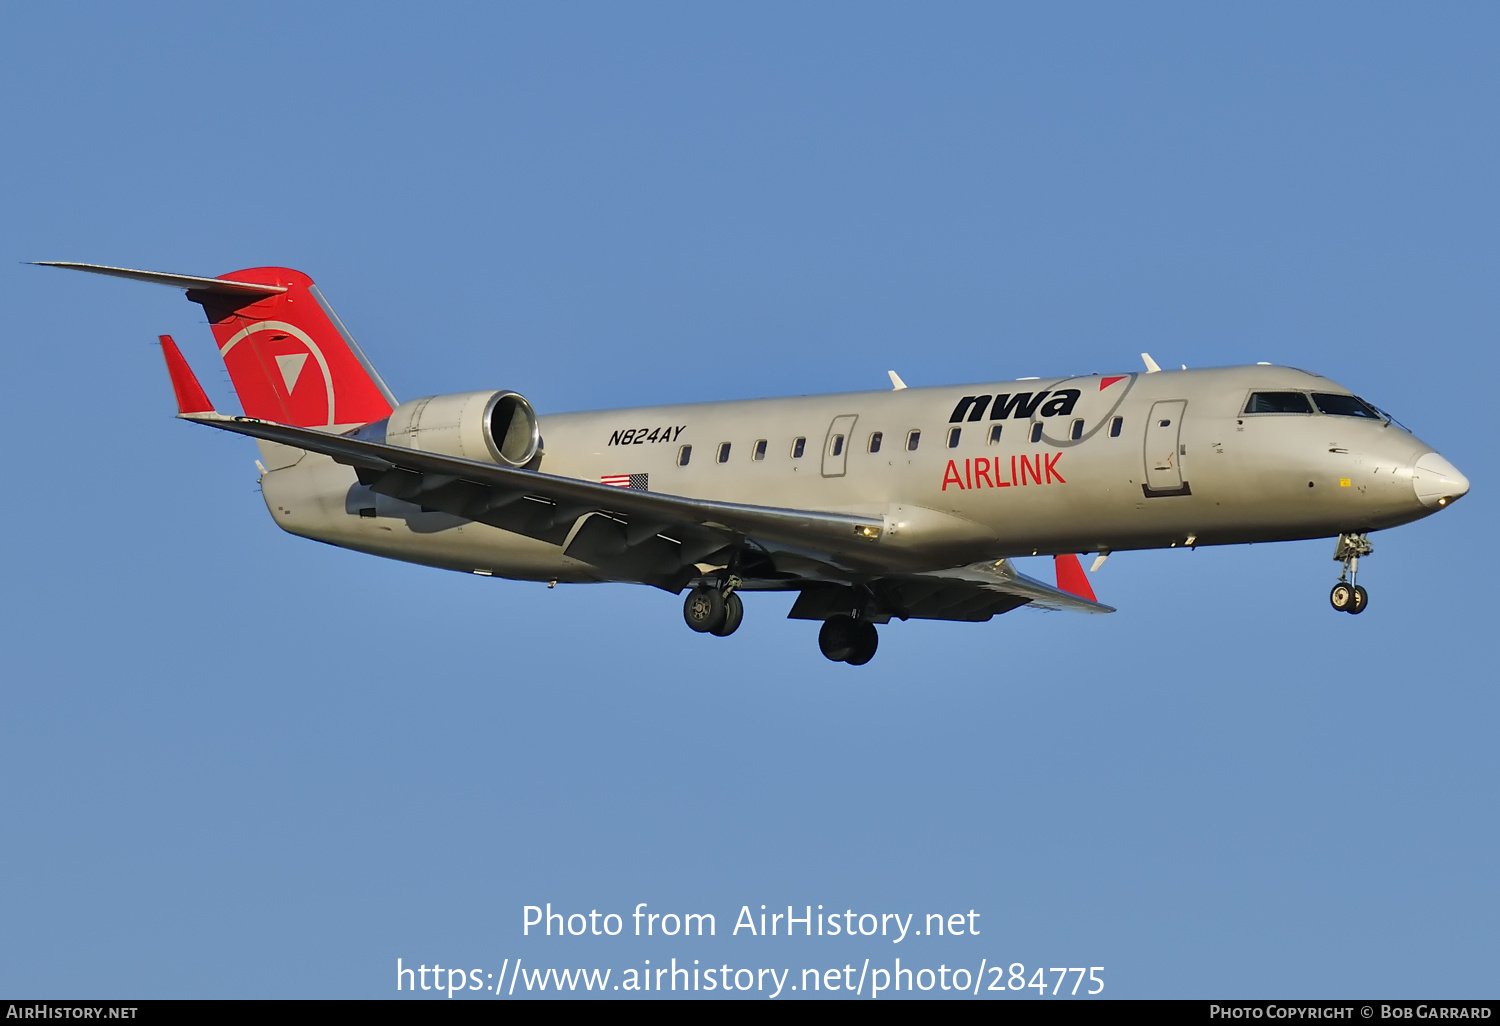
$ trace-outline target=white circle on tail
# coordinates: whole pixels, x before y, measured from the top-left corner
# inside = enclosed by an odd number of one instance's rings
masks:
[[[319,365],[325,383],[328,412],[328,427],[336,424],[334,407],[335,397],[330,368],[320,348],[303,330],[289,323],[280,321],[261,321],[247,326],[236,333],[220,348],[221,357],[226,357],[230,350],[239,342],[250,335],[263,330],[283,331],[301,341],[309,350]]]

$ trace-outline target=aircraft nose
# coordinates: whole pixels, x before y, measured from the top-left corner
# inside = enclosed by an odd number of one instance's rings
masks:
[[[1413,485],[1417,498],[1427,507],[1436,508],[1448,505],[1465,495],[1470,487],[1468,479],[1444,458],[1435,452],[1429,452],[1419,458],[1413,467]]]

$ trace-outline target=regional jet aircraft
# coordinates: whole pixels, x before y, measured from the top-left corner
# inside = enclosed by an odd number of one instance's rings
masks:
[[[1127,550],[1333,537],[1343,572],[1329,595],[1334,609],[1360,614],[1369,598],[1356,579],[1359,559],[1372,551],[1367,534],[1423,518],[1463,497],[1470,484],[1450,463],[1380,410],[1316,373],[1268,365],[1163,372],[1144,354],[1145,372],[908,389],[893,371],[891,391],[539,415],[520,393],[502,388],[397,401],[307,274],[265,266],[210,278],[74,263],[50,265],[177,287],[205,310],[244,415],[217,413],[170,336],[160,337],[181,418],[257,439],[263,497],[275,522],[288,532],[358,551],[468,573],[544,582],[634,582],[685,594],[684,617],[693,631],[726,637],[741,626],[743,591],[794,591],[790,617],[821,622],[818,645],[828,659],[861,666],[875,655],[878,625],[897,617],[981,622],[1021,606],[1103,613],[1076,556]],[[1056,585],[1019,573],[1012,557],[1053,555]]]

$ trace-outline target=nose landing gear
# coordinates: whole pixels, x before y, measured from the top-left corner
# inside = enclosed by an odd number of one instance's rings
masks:
[[[1365,588],[1356,584],[1359,558],[1373,553],[1373,547],[1364,533],[1340,535],[1333,559],[1342,563],[1343,569],[1339,581],[1330,591],[1330,604],[1338,611],[1357,614],[1363,611],[1368,603],[1368,594]]]
[[[1330,594],[1330,602],[1335,610],[1356,614],[1362,611],[1368,601],[1366,591],[1362,586],[1352,585],[1342,581],[1333,587]]]
[[[683,612],[686,623],[695,632],[712,634],[721,637],[726,637],[734,633],[742,622],[744,613],[742,601],[734,590],[740,581],[731,577],[723,586],[701,585],[691,590],[685,599]]]

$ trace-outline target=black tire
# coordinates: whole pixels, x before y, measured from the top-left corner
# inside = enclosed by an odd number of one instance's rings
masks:
[[[858,666],[866,664],[873,658],[878,646],[878,632],[875,625],[868,621],[863,620],[855,622],[859,639],[852,652],[844,661],[851,665]]]
[[[1354,602],[1348,610],[1351,614],[1358,614],[1364,611],[1368,603],[1368,593],[1364,587],[1356,585],[1353,590],[1354,594]]]
[[[1350,612],[1354,602],[1356,594],[1353,587],[1346,583],[1341,581],[1333,587],[1330,593],[1330,602],[1334,609],[1341,612]]]
[[[731,592],[724,602],[724,614],[722,622],[718,625],[710,629],[709,633],[721,637],[726,637],[734,633],[738,628],[743,620],[744,610],[743,603],[737,593]]]
[[[685,621],[692,630],[702,633],[711,632],[725,621],[725,602],[722,594],[718,589],[705,586],[700,586],[691,590],[685,599],[683,613]]]
[[[836,662],[845,662],[854,651],[858,640],[858,622],[848,615],[838,615],[825,620],[819,634],[818,640],[820,649],[827,659]]]

